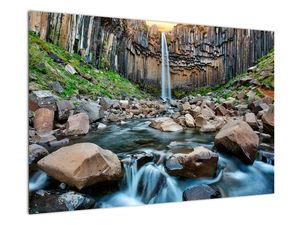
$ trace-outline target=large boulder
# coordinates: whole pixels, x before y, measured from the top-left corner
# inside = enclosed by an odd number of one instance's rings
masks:
[[[54,113],[54,111],[47,108],[40,108],[35,111],[34,122],[34,127],[39,134],[48,133],[53,129]]]
[[[190,109],[191,107],[189,103],[190,102],[186,102],[184,103],[180,106],[180,110],[182,111],[186,111]]]
[[[191,127],[191,128],[195,127],[195,121],[193,117],[189,114],[185,114],[185,123],[187,127]]]
[[[113,106],[113,102],[112,100],[108,98],[102,97],[100,100],[100,104],[104,110],[108,110],[109,109]]]
[[[251,129],[257,130],[259,129],[258,124],[256,117],[254,113],[246,113],[245,116],[244,120],[253,128]]]
[[[89,130],[89,118],[87,114],[85,113],[78,113],[80,114],[76,114],[69,117],[67,122],[66,125],[66,135],[76,135],[87,134]]]
[[[263,126],[264,131],[269,134],[274,135],[274,106],[271,106],[267,112],[263,114],[262,118]]]
[[[47,108],[54,111],[56,110],[56,105],[55,103],[56,101],[54,97],[50,91],[46,90],[42,90],[38,91],[33,91],[29,96],[29,109],[34,112],[35,111],[39,108]]]
[[[204,184],[202,184],[200,185],[191,187],[187,189],[183,192],[183,201],[199,200],[208,199],[220,198],[221,197],[221,193],[208,185]]]
[[[200,106],[196,106],[196,107],[190,110],[191,115],[195,118],[201,113],[201,107]]]
[[[173,176],[189,178],[212,177],[216,175],[218,159],[218,154],[213,152],[205,147],[200,146],[195,148],[191,153],[185,154],[179,153],[172,156],[167,160],[165,165],[168,173]]]
[[[197,115],[199,116],[195,117],[195,123],[196,127],[199,127],[200,128],[207,124],[208,120],[209,119],[207,119],[203,116],[201,115]]]
[[[60,181],[78,189],[80,189],[101,182],[105,182],[119,180],[122,178],[122,172],[121,163],[116,154],[108,150],[103,149],[95,144],[91,143],[81,143],[61,148],[38,161],[38,166],[50,176]]]
[[[49,154],[49,152],[43,146],[36,144],[31,144],[30,146],[29,144],[28,155],[28,160],[29,168],[29,172],[32,172],[36,170],[37,168],[37,162],[41,159]]]
[[[268,104],[266,102],[270,101],[267,98],[266,100],[262,99],[258,99],[258,100],[251,102],[248,106],[248,107],[252,112],[256,114],[260,111],[265,110],[266,112],[269,108]]]
[[[220,116],[224,116],[230,113],[229,112],[223,105],[222,105],[220,105],[215,108],[216,115]]]
[[[215,113],[210,107],[205,104],[207,103],[202,103],[201,108],[201,114],[204,118],[209,119],[211,119],[215,118]]]
[[[61,121],[64,120],[64,121],[68,119],[68,118],[71,114],[71,113],[74,108],[74,106],[72,102],[71,101],[63,100],[61,101],[59,101],[56,103],[57,107],[57,119]]]
[[[121,120],[120,116],[119,115],[114,113],[110,113],[107,118],[109,120],[107,121],[113,122],[117,122]]]
[[[94,122],[104,117],[104,111],[102,110],[100,105],[95,102],[89,101],[83,101],[82,104],[83,110],[88,114],[90,123]]]
[[[179,131],[183,130],[183,127],[175,122],[172,118],[166,117],[160,117],[162,118],[157,118],[152,120],[149,126],[153,128],[158,129],[162,131],[171,132]]]
[[[215,145],[218,150],[235,155],[237,157],[247,164],[253,164],[255,159],[259,142],[259,137],[247,123],[241,120],[230,120],[219,132],[215,138]]]
[[[71,191],[63,193],[56,192],[52,191],[39,190],[30,194],[29,207],[29,214],[43,213],[63,211],[71,211],[85,209],[90,209],[95,207],[95,200],[83,194],[77,192]]]

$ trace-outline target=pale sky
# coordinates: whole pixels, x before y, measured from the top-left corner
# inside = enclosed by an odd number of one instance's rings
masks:
[[[155,24],[157,25],[159,31],[164,32],[170,31],[176,24],[176,23],[161,22],[159,21],[149,21],[147,20],[146,22],[149,27],[150,25],[150,27]]]

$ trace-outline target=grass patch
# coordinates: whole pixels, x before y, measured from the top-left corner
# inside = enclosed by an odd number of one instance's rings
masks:
[[[114,71],[101,69],[99,70],[93,67],[92,65],[85,63],[84,59],[79,55],[75,53],[71,53],[53,44],[47,42],[41,39],[31,32],[29,35],[29,87],[36,89],[41,88],[47,90],[52,90],[49,88],[51,81],[59,81],[64,90],[58,95],[63,98],[79,95],[85,95],[94,98],[101,96],[105,96],[111,98],[123,98],[127,97],[145,98],[149,96],[148,94],[140,90],[138,86],[133,84],[127,79],[121,76]],[[77,72],[76,74],[71,74],[64,69],[65,65],[70,64]]]

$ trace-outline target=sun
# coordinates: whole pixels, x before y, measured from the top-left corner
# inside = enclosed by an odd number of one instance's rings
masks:
[[[147,20],[146,23],[147,25],[151,27],[151,26],[155,24],[158,28],[159,31],[162,32],[167,32],[173,29],[173,27],[177,25],[176,23],[163,22],[157,21],[153,21]]]

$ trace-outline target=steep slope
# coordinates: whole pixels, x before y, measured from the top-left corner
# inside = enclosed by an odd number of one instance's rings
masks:
[[[58,13],[38,12],[29,12],[29,29],[37,33],[41,38],[57,45],[71,52],[79,53],[98,69],[107,68],[112,69],[133,82],[147,85],[153,87],[160,88],[161,55],[161,33],[156,25],[148,27],[145,21],[115,18]],[[170,71],[173,88],[192,90],[200,87],[216,85],[227,81],[235,75],[245,72],[256,60],[274,48],[274,32],[257,30],[184,24],[177,24],[172,30],[166,33],[169,51]]]
[[[238,94],[242,98],[244,93],[245,94],[251,91],[256,95],[260,97],[267,96],[274,97],[274,50],[271,50],[268,54],[258,59],[255,66],[249,68],[247,72],[236,76],[225,83],[209,87],[204,87],[200,88],[190,91],[174,90],[174,95],[179,98],[189,95],[195,95],[199,94],[204,95],[211,95],[216,98],[221,102],[231,97],[237,97]]]
[[[138,86],[133,84],[125,78],[113,71],[108,70],[97,69],[85,62],[83,58],[80,55],[66,51],[55,45],[42,40],[34,34],[30,32],[29,37],[29,91],[38,90],[51,90],[56,89],[57,94],[61,97],[69,97],[75,95],[85,95],[92,98],[96,98],[98,96],[106,96],[112,98],[119,98],[132,97],[143,98],[150,96],[139,89]]]

